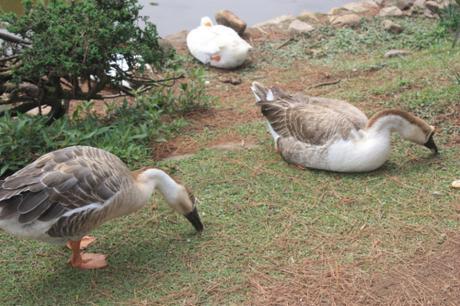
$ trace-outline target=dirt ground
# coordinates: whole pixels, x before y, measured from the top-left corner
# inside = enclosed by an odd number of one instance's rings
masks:
[[[266,275],[261,271],[254,274],[252,280],[252,284],[255,294],[252,302],[257,305],[424,305],[459,305],[460,299],[460,234],[452,233],[445,237],[440,246],[435,244],[431,250],[421,250],[419,254],[408,260],[404,260],[387,266],[386,272],[378,271],[370,273],[363,270],[370,268],[379,258],[382,254],[378,252],[373,256],[358,264],[352,265],[339,264],[334,258],[325,257],[318,260],[305,261],[299,264],[286,267],[280,267],[279,272],[287,278],[277,279]]]

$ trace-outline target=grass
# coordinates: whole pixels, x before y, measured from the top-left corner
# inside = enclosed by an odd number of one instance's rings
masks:
[[[258,304],[259,296],[270,295],[273,288],[262,282],[266,278],[272,287],[280,283],[300,288],[302,284],[290,282],[292,275],[283,271],[302,266],[305,261],[319,263],[306,273],[314,275],[314,269],[329,269],[328,264],[321,259],[333,259],[337,264],[357,266],[362,275],[387,271],[390,266],[408,262],[413,258],[434,248],[442,248],[447,234],[460,229],[456,208],[460,200],[460,194],[448,186],[459,174],[459,87],[452,72],[459,72],[460,52],[450,50],[450,42],[442,41],[402,59],[383,60],[379,52],[368,54],[337,53],[326,60],[295,62],[295,68],[272,71],[263,82],[277,81],[281,86],[294,86],[306,69],[318,73],[326,71],[343,79],[339,85],[310,89],[309,94],[349,99],[370,114],[383,107],[398,107],[413,111],[438,126],[436,141],[440,143],[441,155],[433,159],[425,148],[395,139],[390,159],[379,171],[363,174],[341,174],[310,170],[303,171],[287,165],[273,149],[273,145],[261,119],[216,130],[211,128],[191,135],[200,145],[231,131],[245,138],[258,139],[256,147],[245,151],[227,152],[202,148],[192,157],[181,161],[145,162],[163,168],[177,176],[192,189],[200,201],[199,208],[206,228],[202,235],[195,235],[192,228],[184,218],[173,214],[158,196],[153,203],[137,213],[106,224],[92,233],[99,239],[90,251],[109,253],[109,268],[98,271],[74,271],[65,264],[70,252],[63,248],[32,241],[20,241],[1,232],[0,268],[0,305],[38,305],[79,304],[114,305],[223,305]],[[243,97],[230,95],[220,101],[223,106],[245,109],[253,107],[253,98],[245,88]],[[244,71],[248,79],[254,74],[260,75],[261,71]],[[285,47],[296,49],[300,47],[294,43]],[[377,65],[379,69],[368,69]]]

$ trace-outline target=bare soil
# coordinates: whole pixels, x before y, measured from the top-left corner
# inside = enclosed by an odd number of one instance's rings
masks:
[[[154,145],[153,156],[154,160],[159,160],[175,156],[195,153],[199,150],[206,147],[210,147],[227,143],[237,143],[254,144],[256,140],[248,137],[244,138],[240,135],[234,132],[221,132],[218,137],[209,140],[201,143],[194,139],[193,134],[202,132],[204,129],[215,130],[220,130],[234,126],[261,119],[257,109],[254,107],[243,110],[237,110],[234,108],[218,109],[211,109],[204,111],[198,111],[188,114],[186,117],[190,124],[181,135],[169,140],[164,143]]]

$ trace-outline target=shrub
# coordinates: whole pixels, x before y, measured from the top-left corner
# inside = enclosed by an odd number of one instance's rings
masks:
[[[21,168],[46,152],[73,145],[89,145],[105,149],[117,155],[131,167],[137,167],[152,159],[152,146],[163,141],[186,124],[185,120],[177,115],[177,111],[190,111],[207,107],[210,100],[205,94],[202,70],[197,70],[190,73],[186,81],[178,86],[165,89],[157,88],[141,95],[137,95],[131,104],[125,99],[121,105],[112,103],[106,103],[106,113],[102,115],[96,113],[93,108],[93,102],[81,102],[70,117],[63,117],[57,120],[50,126],[46,124],[46,119],[40,116],[29,116],[25,114],[20,114],[16,117],[11,117],[8,113],[0,119],[0,176],[9,174]],[[165,113],[171,119],[167,121],[162,118]]]
[[[43,1],[23,0],[25,11],[23,16],[17,16],[12,13],[0,13],[0,22],[6,26],[7,30],[15,35],[16,39],[0,46],[0,56],[4,57],[0,64],[0,94],[8,93],[10,103],[30,104],[29,108],[20,107],[16,110],[26,111],[38,105],[49,104],[58,108],[62,99],[87,100],[98,98],[102,90],[109,85],[129,95],[131,91],[126,87],[121,86],[123,80],[128,80],[133,87],[152,86],[161,80],[154,77],[147,78],[134,74],[134,70],[143,71],[146,62],[150,64],[156,72],[167,65],[174,53],[160,48],[156,27],[144,17],[139,16],[140,7],[136,0],[93,0],[79,1],[51,0],[45,5]],[[119,59],[125,59],[128,69],[121,67]],[[63,115],[62,111],[55,116]]]

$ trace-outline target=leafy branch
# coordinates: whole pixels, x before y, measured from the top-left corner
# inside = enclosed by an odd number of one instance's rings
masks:
[[[0,14],[0,21],[6,28],[7,32],[0,30],[0,38],[3,42],[0,46],[0,105],[11,105],[9,111],[13,114],[22,112],[45,105],[51,106],[50,122],[64,114],[66,103],[70,99],[79,100],[104,99],[108,97],[130,95],[137,91],[145,91],[156,86],[168,86],[184,76],[164,72],[164,68],[172,65],[173,52],[160,47],[156,27],[144,17],[139,16],[140,7],[135,0],[118,1],[112,0],[67,1],[63,0],[52,0],[46,5],[39,1],[24,0],[24,16],[7,13]]]

